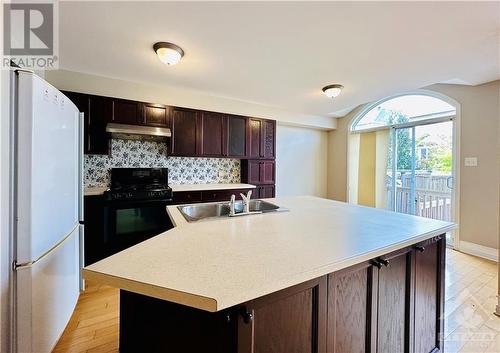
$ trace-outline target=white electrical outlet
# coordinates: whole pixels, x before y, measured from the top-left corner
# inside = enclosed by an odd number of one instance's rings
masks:
[[[464,162],[464,166],[469,167],[474,167],[478,166],[478,161],[477,157],[465,157]]]

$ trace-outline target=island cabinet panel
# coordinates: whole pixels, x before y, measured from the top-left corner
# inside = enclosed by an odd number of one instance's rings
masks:
[[[197,137],[200,141],[199,145],[201,148],[200,155],[210,157],[221,157],[226,154],[225,147],[223,142],[224,126],[225,119],[222,114],[209,112],[202,112],[200,115],[200,122],[201,126],[199,130],[201,135]]]
[[[409,323],[408,319],[410,316],[411,281],[410,271],[411,259],[411,249],[405,249],[402,251],[391,255],[385,256],[380,259],[381,267],[378,273],[378,305],[377,310],[378,314],[377,329],[377,352],[408,352],[409,343]]]
[[[443,353],[442,333],[443,329],[445,244],[443,235],[408,247],[271,294],[213,313],[137,294],[122,291],[120,305],[120,352],[170,352],[196,353],[201,352],[236,353]]]
[[[441,292],[444,290],[439,284],[444,282],[441,278],[442,274],[442,266],[438,265],[442,261],[444,264],[444,247],[442,242],[429,242],[416,247],[415,255],[415,320],[414,324],[416,341],[414,353],[419,352],[427,353],[440,351],[442,348],[439,332],[443,332],[442,323],[442,315],[443,305]]]
[[[238,322],[238,348],[237,353],[326,353],[326,277],[317,279],[267,296],[250,302],[241,307]]]
[[[347,269],[328,275],[328,314],[327,353],[367,353],[372,352],[371,347],[373,346],[372,341],[376,336],[375,324],[376,316],[370,315],[374,312],[373,307],[376,300],[376,292],[374,292],[374,282],[376,279],[373,266],[370,262],[366,262]]]
[[[197,145],[198,137],[198,113],[193,110],[174,107],[172,111],[172,127],[171,150],[171,156],[196,156],[198,151]]]
[[[121,353],[136,353],[140,352],[155,353],[235,353],[237,344],[237,314],[230,310],[214,313],[207,312],[154,298],[148,297],[122,290],[120,294],[120,330],[119,341]]]

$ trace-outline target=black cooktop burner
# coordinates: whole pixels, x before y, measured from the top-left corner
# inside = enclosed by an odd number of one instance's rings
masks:
[[[163,199],[168,200],[172,200],[172,191],[168,184],[168,168],[113,168],[111,171],[111,188],[106,194],[107,198],[113,200],[159,200]]]

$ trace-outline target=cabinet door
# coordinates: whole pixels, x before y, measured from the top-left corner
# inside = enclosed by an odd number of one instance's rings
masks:
[[[197,112],[193,110],[178,108],[173,108],[172,115],[172,122],[171,155],[176,156],[197,156]]]
[[[233,116],[229,116],[227,124],[227,156],[232,157],[246,157],[247,123],[247,118],[243,117]]]
[[[262,185],[264,186],[260,186],[260,189],[259,198],[274,198],[275,196],[275,186],[273,185]]]
[[[247,166],[245,182],[247,182],[251,184],[260,184],[261,178],[261,162],[259,161],[251,160],[253,161],[244,162],[247,163]]]
[[[263,120],[262,126],[263,132],[262,130],[263,146],[263,153],[262,157],[270,159],[275,158],[275,141],[276,125],[276,121],[270,120]]]
[[[383,257],[383,265],[379,271],[378,276],[378,302],[377,341],[377,352],[407,352],[410,344],[409,339],[409,328],[410,307],[412,292],[410,277],[411,261],[411,252],[408,250],[404,250]]]
[[[223,156],[223,129],[224,125],[223,122],[224,120],[222,115],[218,113],[206,112],[202,112],[200,115],[200,120],[201,126],[200,130],[201,136],[198,137],[201,139],[200,147],[201,147],[200,155],[210,157],[219,157]]]
[[[327,353],[366,353],[375,352],[376,324],[377,272],[370,262],[366,262],[328,275],[328,312]]]
[[[141,106],[139,102],[119,99],[113,99],[113,110],[112,121],[115,123],[130,124],[135,125],[144,123],[141,112]]]
[[[444,267],[444,261],[445,251],[444,240],[438,242],[430,241],[421,245],[416,247],[415,256],[415,304],[414,337],[415,353],[420,352],[425,353],[442,351],[442,344],[439,338],[443,332],[443,308],[444,302],[443,297],[444,271],[440,270]]]
[[[142,105],[143,116],[144,114],[143,120],[146,125],[151,126],[166,127],[170,127],[170,124],[168,111],[168,107],[164,105],[158,104],[154,104],[146,103]]]
[[[262,140],[262,119],[249,118],[249,152],[248,154],[249,158],[259,158],[263,157]]]
[[[112,112],[112,100],[105,97],[93,96],[89,96],[88,111],[88,137],[87,143],[88,147],[88,153],[93,154],[109,154],[109,135],[106,131],[106,125],[110,120]]]
[[[274,184],[275,182],[275,162],[273,161],[264,161],[260,162],[260,167],[261,171],[260,182],[264,184]]]
[[[194,203],[201,202],[202,200],[202,192],[200,191],[183,191],[179,192],[173,192],[173,204]]]
[[[238,323],[238,353],[325,353],[326,349],[326,278],[322,277],[305,283],[267,296],[250,302],[241,308]]]
[[[112,113],[112,100],[108,98],[73,92],[63,91],[63,92],[77,107],[84,115],[84,154],[109,154],[109,137],[105,130],[107,122],[110,121]]]

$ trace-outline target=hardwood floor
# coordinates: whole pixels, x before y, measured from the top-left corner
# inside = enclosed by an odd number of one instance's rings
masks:
[[[75,310],[62,336],[52,353],[110,353],[118,352],[119,297],[119,290],[108,286],[102,286],[87,282],[87,289],[81,294]]]
[[[471,256],[451,250],[447,250],[446,276],[445,329],[445,353],[500,353],[500,318],[492,314],[496,304],[496,300],[498,277],[496,263]],[[87,283],[87,290],[81,295],[74,313],[67,327],[53,353],[105,353],[118,352],[119,290],[110,287]]]
[[[471,256],[455,251],[447,250],[445,302],[445,353],[461,353],[472,352],[476,353],[491,352],[500,352],[500,318],[493,314],[497,299],[498,276],[496,263]]]

